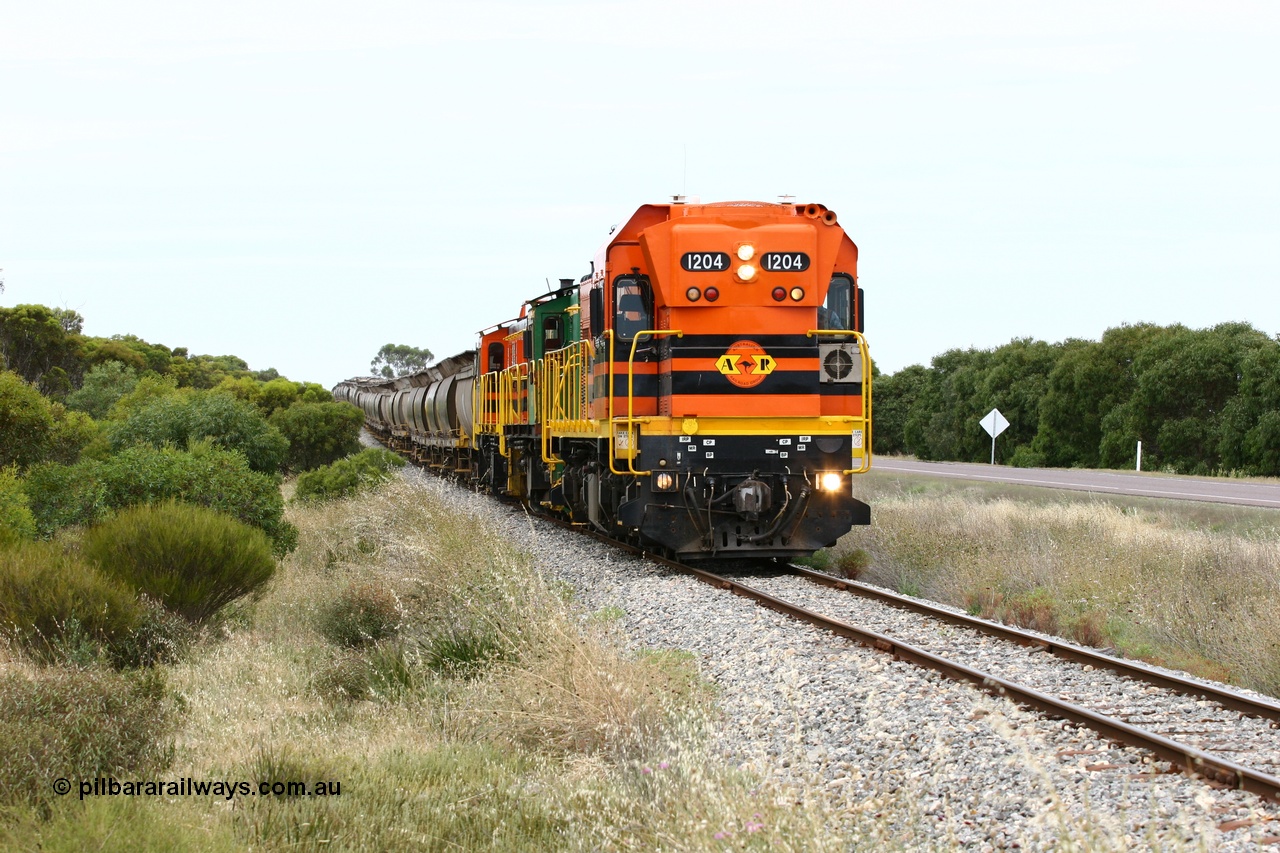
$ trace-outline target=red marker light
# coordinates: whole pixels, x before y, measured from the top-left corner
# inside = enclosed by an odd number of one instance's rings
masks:
[[[708,302],[714,302],[718,300],[719,292],[717,288],[713,287],[708,287],[703,294]]]
[[[782,287],[775,287],[772,291],[772,298],[776,301],[782,302],[786,297],[786,290]]]

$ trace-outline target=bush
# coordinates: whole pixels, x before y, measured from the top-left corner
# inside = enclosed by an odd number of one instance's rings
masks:
[[[85,558],[111,577],[118,578],[193,622],[204,621],[230,602],[259,590],[272,577],[276,566],[269,541],[262,532],[218,512],[201,507],[169,501],[161,504],[140,506],[121,512],[87,532],[82,547]]]
[[[85,374],[81,388],[68,395],[65,403],[69,409],[85,413],[98,420],[106,418],[112,407],[117,401],[134,390],[138,383],[138,375],[134,367],[113,360],[99,364],[91,369]]]
[[[360,450],[359,434],[364,422],[364,416],[360,409],[346,402],[323,402],[319,403],[300,403],[275,411],[269,422],[282,433],[290,444],[285,464],[291,471],[304,471],[330,464]]]
[[[1009,466],[1017,468],[1037,468],[1044,467],[1046,463],[1045,455],[1032,449],[1030,445],[1023,444],[1017,447],[1009,461]]]
[[[143,375],[131,391],[127,392],[113,403],[108,412],[108,419],[115,421],[125,421],[134,414],[159,399],[170,396],[182,396],[192,393],[188,391],[179,391],[174,378],[169,376]]]
[[[272,473],[280,470],[288,449],[288,440],[261,415],[255,406],[241,401],[226,393],[189,393],[165,395],[151,400],[130,414],[111,431],[111,444],[117,451],[141,444],[158,448],[168,445],[184,449],[203,438],[217,447],[242,453],[254,471]]]
[[[174,751],[167,737],[173,728],[173,714],[162,678],[156,671],[125,674],[83,669],[45,669],[33,679],[15,672],[0,676],[0,803],[47,803],[54,799],[52,781],[61,777],[72,782],[74,794],[80,781],[99,777],[142,778],[168,767]]]
[[[103,461],[86,460],[71,466],[50,464],[35,466],[23,481],[39,536],[47,537],[67,525],[93,525],[121,508],[171,499],[220,511],[262,530],[273,542],[278,557],[293,551],[297,541],[297,530],[283,519],[283,501],[276,478],[251,471],[242,455],[197,444],[191,452],[145,447],[130,448]]]
[[[860,548],[856,548],[852,550],[840,553],[836,559],[835,574],[851,579],[856,579],[870,566],[871,557],[868,552]]]
[[[404,460],[392,452],[379,448],[368,448],[354,455],[298,476],[295,494],[296,499],[304,501],[321,501],[351,496],[391,478],[391,470],[405,465]]]
[[[53,426],[52,407],[37,389],[23,381],[16,373],[0,370],[0,468],[14,465],[25,468],[46,458],[50,447],[50,436]]]
[[[431,635],[424,649],[425,663],[429,668],[442,674],[464,678],[475,677],[491,664],[512,659],[512,652],[497,633],[484,626],[475,625],[469,626],[461,625],[444,629]]]
[[[32,539],[36,533],[35,519],[30,509],[26,494],[16,474],[16,468],[0,468],[0,547],[25,539]]]
[[[37,536],[48,539],[57,531],[68,526],[93,524],[105,517],[110,511],[101,480],[101,462],[83,461],[74,465],[47,463],[34,466],[27,472],[22,484],[35,522]]]
[[[327,605],[320,615],[319,630],[329,640],[338,645],[352,648],[371,643],[393,636],[399,628],[400,608],[395,596],[389,589],[377,583],[363,582],[348,587],[338,598]]]
[[[0,626],[11,632],[18,642],[45,659],[70,658],[97,658],[99,650],[106,650],[114,657],[128,642],[142,620],[143,614],[132,591],[119,581],[106,577],[77,557],[68,554],[53,543],[27,542],[0,551]]]

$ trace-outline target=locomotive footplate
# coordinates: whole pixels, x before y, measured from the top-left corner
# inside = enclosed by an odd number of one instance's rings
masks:
[[[832,545],[855,525],[870,523],[870,506],[853,497],[850,479],[841,472],[850,467],[851,436],[837,435],[797,435],[641,436],[637,469],[651,472],[637,479],[638,493],[619,507],[618,522],[644,539],[684,557],[708,557],[738,551],[761,556],[798,557]]]

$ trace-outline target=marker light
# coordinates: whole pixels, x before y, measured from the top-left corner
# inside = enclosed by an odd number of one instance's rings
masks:
[[[786,290],[781,286],[773,288],[772,293],[772,297],[775,301],[782,302],[786,297]]]
[[[836,472],[824,472],[819,475],[819,481],[820,489],[824,491],[833,492],[839,490],[842,482],[842,478],[840,474]]]
[[[756,268],[750,264],[742,264],[737,271],[737,275],[741,281],[750,281],[756,276]]]
[[[686,292],[686,296],[689,301],[694,302],[698,301],[701,297],[701,291],[696,287],[689,287]]]
[[[720,294],[717,288],[713,287],[708,287],[704,292],[704,296],[708,302],[714,302],[718,300]]]
[[[797,286],[792,288],[790,292],[790,296],[793,301],[799,301],[803,299],[805,295],[803,288]]]
[[[744,244],[739,246],[737,252],[738,258],[743,261],[749,261],[754,255],[754,247],[750,244]]]

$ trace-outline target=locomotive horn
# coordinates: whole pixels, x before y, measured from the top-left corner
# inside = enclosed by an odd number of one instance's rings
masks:
[[[808,204],[805,209],[805,215],[811,218],[817,218],[821,216],[823,211],[822,206],[815,204]]]
[[[831,210],[826,210],[822,217],[823,222],[828,225],[835,225],[837,222],[837,216],[835,212]]]

